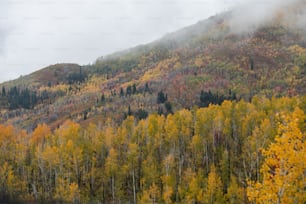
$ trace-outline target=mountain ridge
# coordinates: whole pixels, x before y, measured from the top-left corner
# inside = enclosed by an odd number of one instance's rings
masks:
[[[225,12],[169,34],[147,45],[142,45],[98,59],[92,65],[62,64],[53,65],[17,80],[1,84],[0,86],[9,89],[16,86],[17,92],[30,87],[35,93],[35,104],[25,106],[33,108],[26,110],[20,109],[21,105],[15,105],[18,109],[12,108],[9,97],[2,97],[0,100],[3,122],[19,125],[24,128],[33,129],[39,123],[46,123],[55,128],[66,119],[71,119],[84,124],[106,121],[109,116],[119,122],[131,113],[138,115],[140,119],[147,114],[157,112],[163,114],[168,114],[182,108],[191,108],[195,106],[206,106],[210,103],[221,103],[224,99],[250,100],[255,95],[263,95],[267,97],[305,95],[306,39],[306,31],[293,24],[288,24],[288,19],[284,15],[297,15],[288,12],[284,13],[278,10],[278,14],[274,15],[263,25],[249,32],[232,32],[234,11]],[[158,97],[161,92],[167,97],[167,103],[158,103]],[[29,103],[33,103],[33,99],[29,98]],[[305,13],[298,13],[300,17]]]

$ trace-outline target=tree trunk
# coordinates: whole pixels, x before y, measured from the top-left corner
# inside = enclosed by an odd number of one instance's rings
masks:
[[[111,177],[112,187],[112,198],[114,204],[115,202],[115,181],[114,176]]]
[[[135,171],[133,166],[133,174],[132,175],[133,179],[132,177],[133,181],[133,196],[134,204],[138,203],[137,202],[136,195],[136,188],[135,175]]]

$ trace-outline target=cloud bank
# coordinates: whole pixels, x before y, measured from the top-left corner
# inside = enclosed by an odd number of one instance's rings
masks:
[[[277,18],[281,18],[282,23],[286,24],[287,21],[289,25],[289,23],[293,26],[298,26],[301,28],[306,28],[304,23],[306,18],[305,11],[305,0],[268,0],[270,1],[262,0],[253,0],[251,1],[242,1],[233,9],[232,18],[230,22],[230,28],[233,33],[243,33],[252,32],[261,26],[269,23],[273,21]],[[297,11],[290,11],[293,9],[300,10],[301,14],[297,14]]]

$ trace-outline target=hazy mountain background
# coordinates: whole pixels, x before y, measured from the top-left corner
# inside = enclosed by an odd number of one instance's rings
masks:
[[[0,82],[17,78],[22,75],[26,75],[54,63],[77,63],[82,65],[92,63],[97,57],[141,44],[145,44],[155,40],[166,33],[170,33],[177,29],[184,27],[213,15],[218,14],[237,6],[244,9],[237,9],[233,18],[235,32],[252,27],[254,22],[257,24],[261,21],[268,19],[268,15],[281,6],[295,1],[281,1],[273,0],[268,2],[251,0],[211,1],[204,0],[196,1],[181,0],[177,1],[137,1],[133,0],[123,1],[102,1],[92,0],[88,1],[82,0],[78,1],[64,0],[60,2],[43,0],[17,1],[3,0],[1,4],[0,23],[0,41],[1,45],[0,64]]]
[[[305,26],[305,3],[301,1],[273,1],[269,4],[244,4],[232,10],[213,16],[208,19],[169,34],[151,43],[139,46],[99,58],[92,65],[62,64],[56,64],[15,80],[1,84],[7,93],[12,92],[20,96],[7,96],[1,98],[2,122],[11,123],[26,128],[32,129],[39,123],[48,123],[54,128],[65,119],[69,118],[85,124],[92,122],[102,122],[110,116],[119,122],[132,112],[135,114],[142,110],[147,114],[157,112],[166,114],[184,108],[191,108],[195,106],[206,106],[210,103],[220,103],[226,99],[241,100],[239,99],[251,100],[252,96],[260,94],[268,97],[277,96],[305,95]],[[161,91],[167,98],[167,107],[157,99]],[[211,94],[211,99],[205,99],[205,93]],[[21,97],[27,97],[26,101]],[[16,97],[20,102],[15,101]],[[133,87],[133,93],[130,92]]]

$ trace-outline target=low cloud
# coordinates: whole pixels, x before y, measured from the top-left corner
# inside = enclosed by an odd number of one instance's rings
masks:
[[[288,23],[300,26],[300,27],[304,27],[306,25],[302,23],[305,22],[305,14],[299,15],[295,11],[291,11],[292,9],[296,9],[301,5],[300,11],[305,12],[305,2],[302,0],[268,0],[270,1],[259,0],[255,1],[251,1],[240,3],[237,7],[233,9],[232,16],[230,23],[230,28],[233,33],[245,33],[252,32],[261,26],[271,22],[275,20],[275,18],[283,18],[281,23]]]

